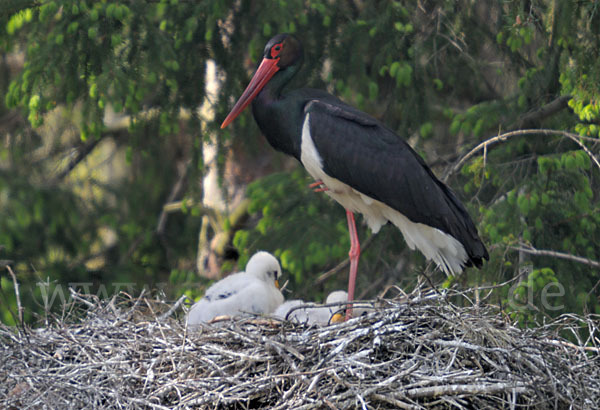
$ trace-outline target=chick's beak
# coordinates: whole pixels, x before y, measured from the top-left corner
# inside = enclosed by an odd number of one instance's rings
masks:
[[[345,319],[343,314],[339,313],[337,313],[333,315],[330,320],[330,323],[339,323],[344,322]]]

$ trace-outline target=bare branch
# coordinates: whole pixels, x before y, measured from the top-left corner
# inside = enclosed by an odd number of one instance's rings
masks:
[[[596,268],[600,268],[600,262],[596,261],[590,259],[561,252],[550,250],[540,250],[526,244],[522,243],[517,247],[511,246],[510,249],[538,256],[549,256],[559,258],[576,262],[588,265]]]
[[[314,282],[318,284],[323,282],[343,269],[349,264],[349,258],[347,258],[341,262],[337,265],[328,271],[323,273],[316,278]],[[370,245],[373,240],[375,236],[371,235],[370,237],[361,244],[361,249],[364,251]]]
[[[484,383],[480,384],[463,384],[445,385],[417,388],[406,391],[406,396],[413,398],[432,397],[436,397],[446,395],[479,394],[509,391],[515,391],[521,393],[525,392],[530,388],[524,383],[503,383],[489,384]]]
[[[19,323],[22,327],[23,325],[23,308],[21,302],[19,286],[17,279],[15,274],[10,266],[11,265],[6,265],[6,268],[11,276],[12,277],[15,295],[17,306],[17,311]]]
[[[580,142],[582,140],[586,140],[596,142],[600,142],[599,139],[585,137],[565,131],[546,129],[526,129],[507,132],[491,138],[481,143],[466,154],[452,167],[446,173],[442,179],[445,183],[450,176],[456,172],[463,166],[465,162],[480,151],[484,150],[487,152],[488,147],[492,146],[500,142],[503,142],[515,136],[532,135],[542,135],[549,136],[560,135],[570,139],[579,145],[594,162],[600,170],[600,162],[586,146]]]
[[[189,301],[190,301],[190,299],[187,295],[183,294],[177,301],[169,310],[161,315],[158,319],[159,321],[163,321],[167,318],[171,316],[184,302]]]
[[[559,97],[547,104],[541,107],[534,111],[527,113],[517,120],[517,124],[515,128],[521,129],[522,128],[528,128],[534,126],[537,122],[546,118],[568,107],[568,101],[573,97],[570,95],[565,95]]]
[[[575,349],[580,349],[586,351],[594,352],[600,354],[600,348],[598,348],[591,346],[579,346],[569,342],[560,340],[555,340],[549,339],[545,341],[547,342],[547,343],[559,346],[564,346]]]
[[[54,178],[55,184],[61,181],[70,174],[71,171],[82,161],[91,153],[101,140],[103,138],[95,138],[87,143],[76,148],[76,154],[70,160],[65,169],[64,169]]]
[[[167,204],[171,203],[172,201],[180,195],[184,188],[189,168],[190,161],[187,161],[183,164],[181,164],[181,170],[178,177],[176,182],[172,188],[168,196],[167,200]],[[163,234],[166,224],[168,216],[168,212],[166,210],[164,206],[158,218],[156,232],[159,236]]]

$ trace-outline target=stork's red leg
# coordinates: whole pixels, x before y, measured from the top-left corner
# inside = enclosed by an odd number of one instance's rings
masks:
[[[309,188],[313,189],[314,192],[321,192],[328,191],[329,189],[324,183],[321,179],[317,180],[313,183],[309,184]]]
[[[355,284],[357,273],[358,262],[360,254],[360,245],[357,233],[354,216],[352,212],[348,210],[346,210],[351,246],[349,253],[350,261],[350,269],[348,289],[348,301],[353,301],[354,299]],[[346,321],[352,317],[352,305],[348,305],[346,312]]]
[[[309,188],[313,189],[322,185],[323,185],[323,181],[319,179],[314,182],[310,184],[309,183]]]

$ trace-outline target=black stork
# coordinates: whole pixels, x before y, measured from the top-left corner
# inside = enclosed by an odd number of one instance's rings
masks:
[[[410,249],[418,248],[428,259],[432,260],[448,275],[458,274],[467,266],[480,266],[489,256],[466,209],[453,192],[435,176],[419,155],[401,138],[382,123],[324,91],[306,88],[284,92],[284,87],[299,70],[303,61],[303,49],[299,40],[290,34],[278,34],[266,43],[262,60],[249,84],[220,127],[225,128],[252,102],[253,115],[262,132],[274,148],[296,158],[317,182],[313,184],[341,204],[346,210],[351,243],[348,300],[353,301],[360,246],[355,225],[354,212],[362,213],[374,234],[389,220],[400,229]],[[352,315],[349,307],[347,317]]]

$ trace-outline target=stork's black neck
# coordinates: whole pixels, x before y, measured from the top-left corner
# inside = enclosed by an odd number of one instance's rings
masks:
[[[277,72],[265,86],[253,101],[252,106],[253,114],[259,127],[271,145],[277,150],[300,159],[300,148],[303,118],[303,108],[306,101],[294,92],[288,93],[283,92],[284,88],[298,71],[301,66],[301,62]]]

